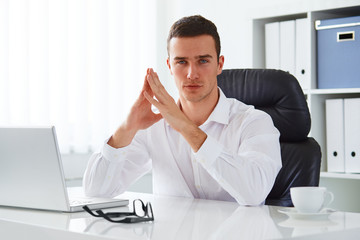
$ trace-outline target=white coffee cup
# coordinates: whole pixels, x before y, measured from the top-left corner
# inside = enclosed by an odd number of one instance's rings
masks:
[[[329,192],[325,187],[292,187],[290,191],[292,201],[297,211],[303,213],[316,213],[320,211],[327,206],[333,201],[334,197],[333,193]]]

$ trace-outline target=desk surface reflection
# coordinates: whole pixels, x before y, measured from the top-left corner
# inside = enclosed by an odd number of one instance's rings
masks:
[[[64,239],[183,239],[283,239],[297,237],[308,239],[329,239],[329,236],[334,237],[349,238],[360,235],[360,213],[333,212],[327,219],[293,219],[278,211],[280,207],[269,206],[251,207],[244,207],[232,202],[216,201],[197,199],[157,196],[149,194],[126,192],[118,198],[126,198],[131,201],[138,198],[152,203],[155,218],[154,222],[127,224],[112,223],[105,220],[93,217],[86,212],[74,213],[64,213],[4,207],[0,207],[0,235],[6,239],[37,239],[41,238]],[[114,208],[110,211],[129,211],[128,207]]]

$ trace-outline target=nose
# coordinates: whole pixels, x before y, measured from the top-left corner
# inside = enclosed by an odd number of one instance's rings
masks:
[[[196,65],[197,64],[189,64],[187,76],[187,78],[191,80],[196,79],[199,77],[198,68]]]

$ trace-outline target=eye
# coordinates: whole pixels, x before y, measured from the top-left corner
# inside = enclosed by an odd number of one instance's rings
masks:
[[[185,64],[187,62],[183,60],[180,60],[175,63],[180,64]]]
[[[207,63],[210,62],[206,59],[200,59],[200,63],[205,64],[203,63]]]

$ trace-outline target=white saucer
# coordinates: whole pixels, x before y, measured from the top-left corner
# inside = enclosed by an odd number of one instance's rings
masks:
[[[305,219],[318,220],[316,219],[322,220],[327,219],[329,215],[337,211],[333,210],[334,209],[324,209],[317,213],[303,213],[299,212],[294,208],[284,208],[282,209],[278,209],[279,212],[285,214],[291,218],[298,219]]]

